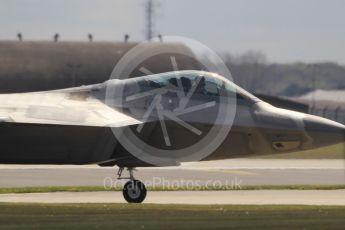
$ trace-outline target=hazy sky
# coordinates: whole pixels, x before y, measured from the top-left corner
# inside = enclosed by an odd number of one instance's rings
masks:
[[[341,0],[165,0],[161,0],[156,14],[156,30],[164,35],[175,35],[184,36],[198,40],[216,51],[228,51],[234,53],[242,53],[248,50],[263,51],[267,56],[269,61],[276,62],[285,62],[304,61],[308,62],[321,61],[336,61],[345,65],[345,1]],[[144,40],[145,27],[144,0],[0,0],[0,39],[16,39],[17,32],[23,32],[24,39],[37,40],[50,40],[56,32],[60,33],[63,40],[86,40],[86,33],[94,33],[95,40],[122,40],[125,33],[129,33],[132,40]]]

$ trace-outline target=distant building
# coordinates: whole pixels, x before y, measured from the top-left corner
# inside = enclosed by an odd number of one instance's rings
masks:
[[[323,90],[319,89],[314,91],[313,91],[296,98],[294,99],[301,101],[312,101],[313,99],[316,101],[330,101],[342,103],[345,103],[345,90]]]
[[[319,89],[312,92],[306,94],[299,97],[291,98],[293,100],[309,105],[309,113],[319,116],[334,120],[341,123],[345,123],[345,90],[321,90]]]

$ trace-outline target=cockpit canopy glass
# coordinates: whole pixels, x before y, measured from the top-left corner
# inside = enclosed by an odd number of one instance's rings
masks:
[[[163,88],[165,87],[174,89],[175,88],[182,89],[186,95],[189,93],[202,94],[211,96],[236,95],[237,100],[242,100],[255,102],[260,100],[258,98],[241,88],[232,82],[217,74],[207,72],[195,71],[181,71],[179,72],[172,72],[156,75],[152,75],[144,77],[146,81],[141,83],[141,87],[147,88],[147,90],[154,88]]]

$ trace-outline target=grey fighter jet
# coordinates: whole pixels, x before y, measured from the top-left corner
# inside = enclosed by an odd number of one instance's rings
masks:
[[[101,166],[119,166],[118,176],[123,179],[122,172],[125,167],[130,173],[129,181],[124,185],[123,194],[128,202],[140,203],[146,198],[145,184],[133,178],[133,169],[137,167],[156,166],[176,166],[182,162],[226,159],[261,154],[277,154],[318,148],[344,142],[345,126],[327,119],[274,107],[252,95],[218,74],[200,71],[179,71],[128,79],[113,79],[100,84],[51,91],[8,94],[0,94],[0,137],[1,143],[0,164],[97,164]]]

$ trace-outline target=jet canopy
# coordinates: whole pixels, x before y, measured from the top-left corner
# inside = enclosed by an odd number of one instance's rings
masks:
[[[151,90],[154,88],[166,88],[166,87],[183,89],[184,93],[187,94],[193,90],[193,84],[197,82],[197,86],[195,88],[193,93],[198,94],[203,94],[211,96],[236,95],[237,100],[243,100],[255,102],[260,101],[258,98],[246,91],[229,80],[219,75],[219,74],[201,71],[180,71],[176,72],[171,72],[159,74],[151,75],[135,79],[140,86],[141,90],[145,91],[147,90]]]
[[[147,105],[151,103],[154,98],[170,106],[172,111],[181,108],[185,108],[190,101],[197,103],[213,101],[223,103],[232,104],[236,103],[249,106],[261,100],[254,96],[219,74],[201,71],[176,71],[145,76],[122,80],[115,79],[108,82],[102,86],[107,88],[106,98],[107,104],[112,107],[125,108],[139,108],[144,110],[148,108]]]

